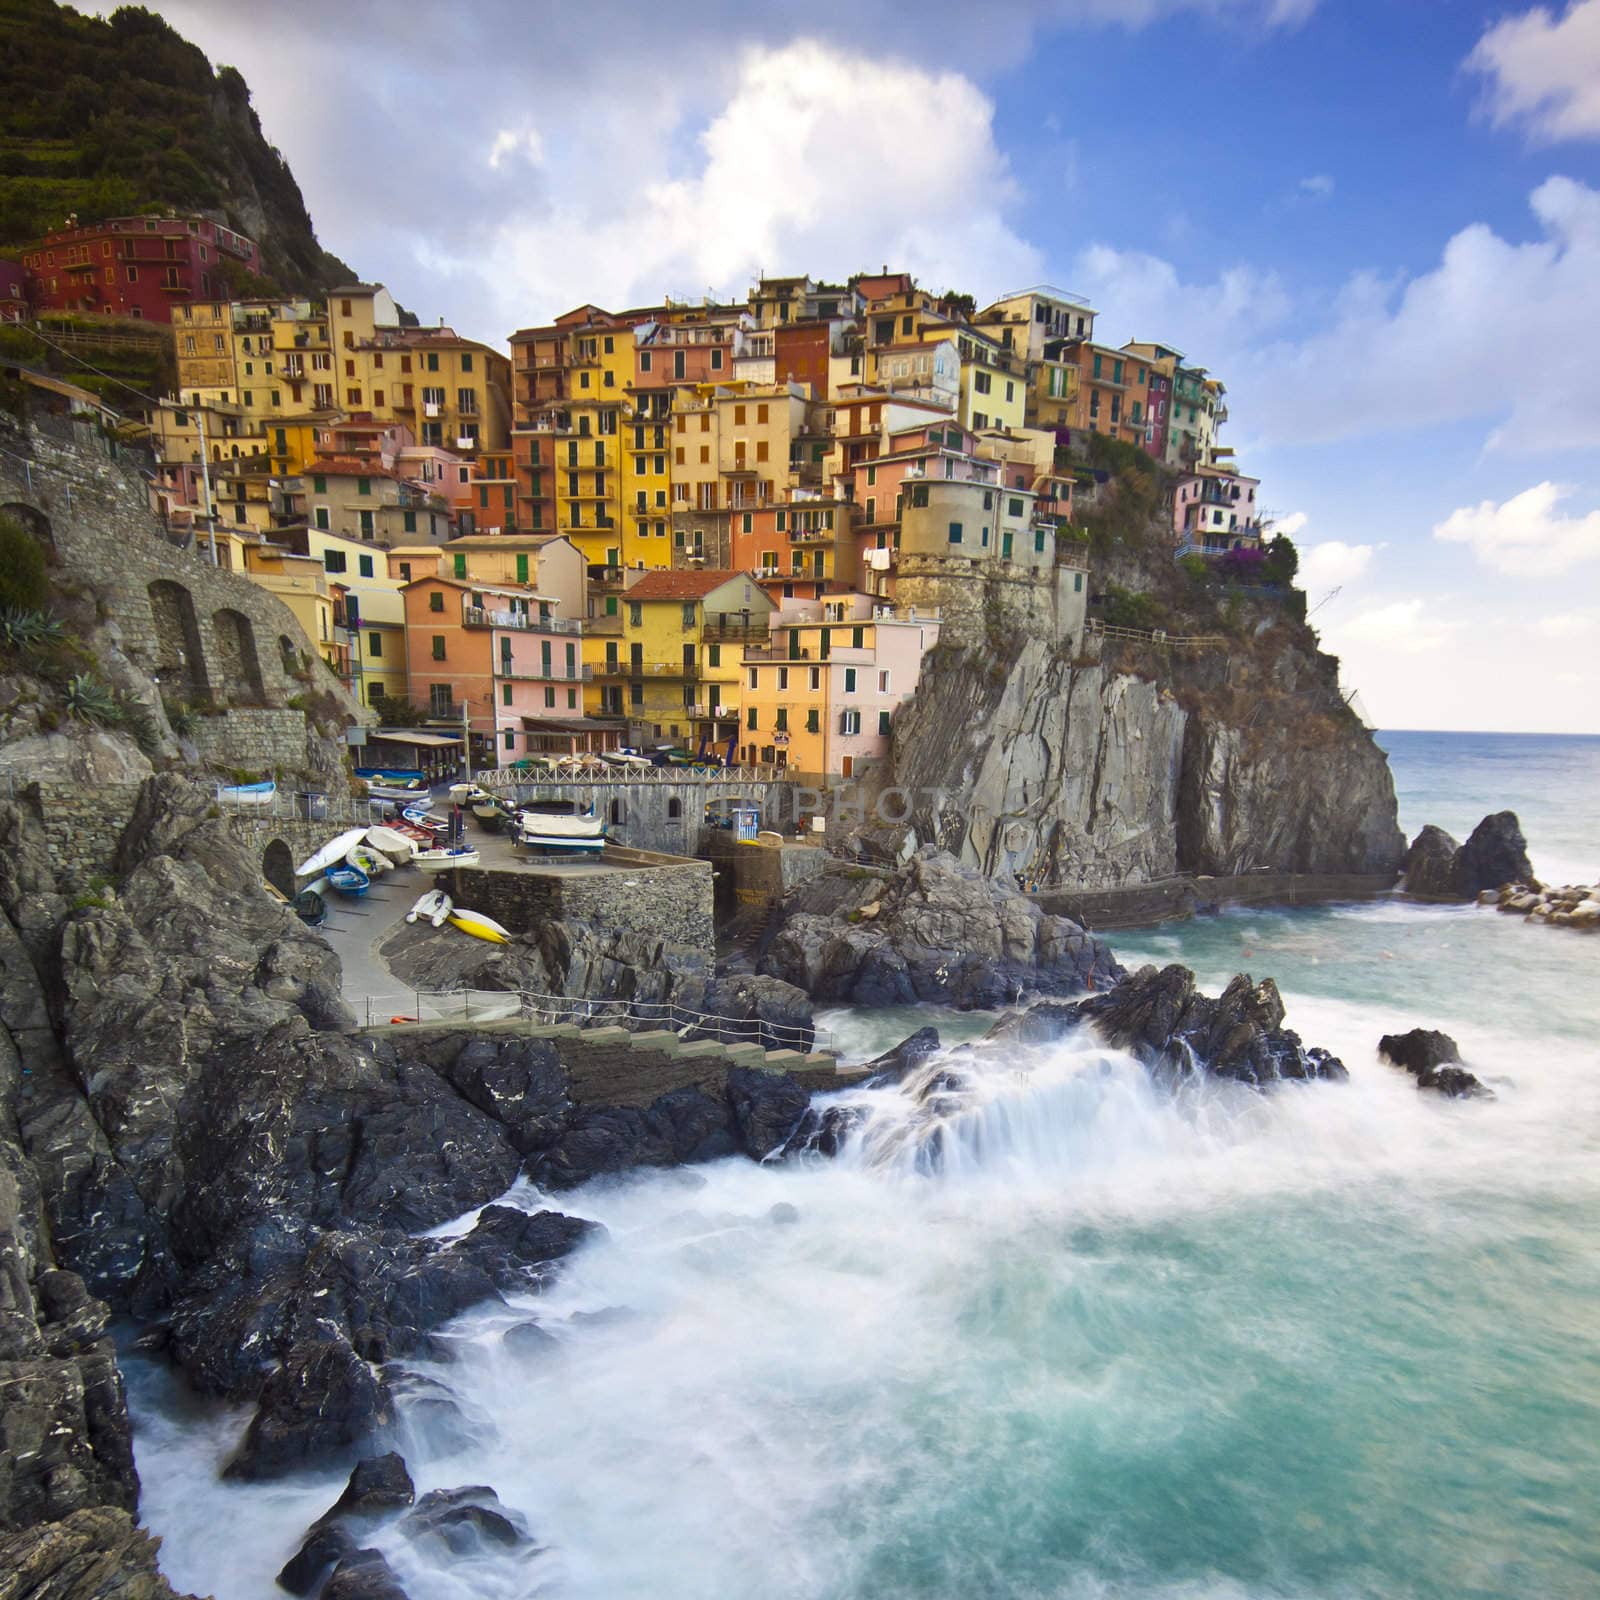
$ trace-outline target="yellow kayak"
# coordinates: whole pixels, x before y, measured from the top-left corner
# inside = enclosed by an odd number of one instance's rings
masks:
[[[448,919],[452,926],[472,936],[489,942],[506,943],[512,938],[510,932],[495,920],[483,914],[458,908],[451,913]]]

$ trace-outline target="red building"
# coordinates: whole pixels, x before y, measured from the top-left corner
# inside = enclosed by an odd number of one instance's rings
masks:
[[[774,331],[775,378],[779,383],[789,380],[810,384],[813,398],[824,399],[829,397],[829,363],[832,326],[827,321],[814,320],[779,326]]]
[[[0,258],[0,320],[15,322],[26,320],[29,312],[25,269],[20,263]]]
[[[223,266],[229,261],[252,274],[260,274],[260,250],[252,240],[210,220],[191,216],[134,216],[56,231],[23,251],[30,298],[36,311],[76,311],[170,323],[174,303],[231,299],[233,293]]]

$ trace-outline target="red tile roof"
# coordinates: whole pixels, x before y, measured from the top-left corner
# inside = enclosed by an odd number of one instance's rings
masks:
[[[738,570],[687,569],[651,572],[625,591],[623,598],[629,601],[644,600],[689,600],[702,598],[733,579],[745,574]]]
[[[305,475],[324,476],[374,477],[392,479],[397,476],[377,463],[367,463],[348,457],[314,459],[305,470]]]

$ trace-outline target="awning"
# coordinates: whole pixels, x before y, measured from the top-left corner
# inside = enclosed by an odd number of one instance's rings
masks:
[[[524,715],[521,719],[524,729],[535,732],[551,732],[564,733],[622,731],[623,723],[619,720],[605,720],[586,717],[563,718],[536,717]]]
[[[407,729],[390,730],[376,730],[369,733],[369,741],[378,741],[429,748],[435,748],[462,745],[462,735]]]

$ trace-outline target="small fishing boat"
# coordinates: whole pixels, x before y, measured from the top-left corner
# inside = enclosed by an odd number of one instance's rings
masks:
[[[388,858],[367,844],[361,843],[352,848],[347,854],[345,859],[346,865],[365,873],[369,879],[381,875],[389,870],[393,864]]]
[[[436,846],[419,850],[413,858],[413,863],[423,871],[432,873],[479,866],[480,857],[476,848],[466,847],[453,848]]]
[[[402,819],[414,826],[432,826],[429,811],[429,804],[407,806],[401,813]]]
[[[450,897],[438,890],[431,890],[421,896],[406,915],[405,919],[409,924],[425,919],[437,928],[450,915],[453,908]]]
[[[507,943],[511,937],[510,932],[495,920],[479,912],[457,908],[448,917],[450,924],[461,931],[486,942]]]
[[[491,795],[481,794],[479,798],[472,800],[470,808],[476,820],[488,831],[497,831],[512,814],[510,810],[503,801]]]
[[[297,917],[308,926],[320,926],[326,918],[326,905],[321,894],[312,889],[306,889],[299,892],[294,898],[292,904]]]
[[[359,869],[348,866],[331,868],[327,875],[330,886],[337,892],[348,897],[359,897],[366,893],[370,885],[370,880],[367,874]]]
[[[343,832],[304,861],[296,870],[297,876],[304,877],[313,876],[344,862],[349,851],[363,840],[367,831],[364,827]]]
[[[412,835],[387,826],[375,826],[367,830],[366,843],[381,852],[395,867],[409,862],[418,842]]]
[[[277,794],[277,784],[271,780],[255,783],[218,786],[217,797],[220,802],[238,807],[251,807],[269,805]]]
[[[417,802],[429,798],[429,786],[423,781],[396,783],[381,780],[367,780],[368,794],[373,798],[400,804]]]
[[[600,852],[605,844],[606,824],[603,818],[590,813],[580,814],[555,814],[524,810],[518,814],[517,842],[526,847],[548,851],[594,854]]]

